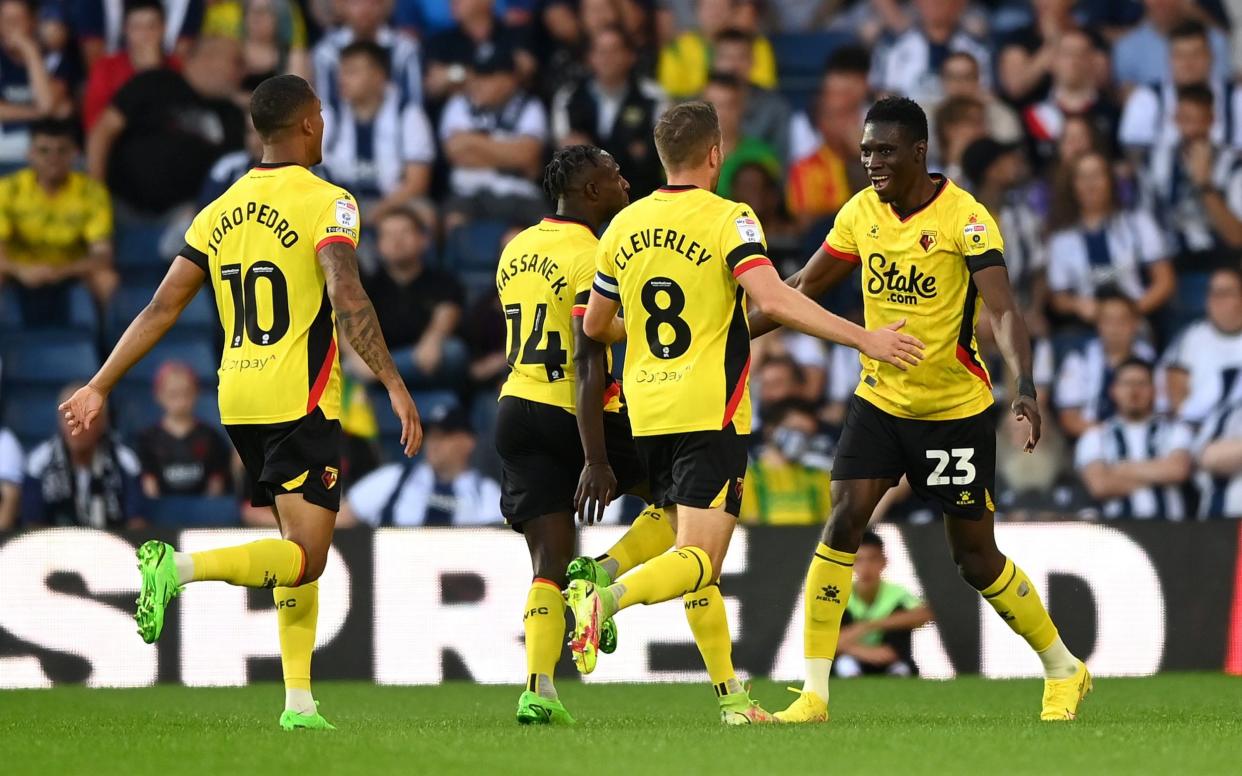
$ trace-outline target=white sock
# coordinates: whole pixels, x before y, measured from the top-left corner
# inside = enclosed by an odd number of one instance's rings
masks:
[[[559,697],[553,681],[552,677],[546,674],[536,674],[535,691],[538,696],[552,700],[558,700]]]
[[[183,585],[194,581],[194,563],[191,554],[186,552],[174,552],[174,561],[178,576],[179,584]]]
[[[803,692],[814,692],[827,703],[829,696],[829,680],[831,672],[832,660],[824,658],[807,658],[805,661],[806,677],[802,688]]]
[[[317,713],[317,708],[312,693],[309,689],[291,689],[287,688],[285,692],[286,696],[285,705],[286,710],[292,710],[301,714],[311,715]]]
[[[1062,679],[1072,677],[1077,670],[1079,660],[1067,649],[1059,635],[1045,651],[1037,653],[1043,665],[1046,679]]]

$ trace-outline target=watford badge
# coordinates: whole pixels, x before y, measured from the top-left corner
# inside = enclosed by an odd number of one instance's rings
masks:
[[[331,490],[336,484],[338,480],[338,470],[333,467],[325,467],[325,468],[322,474],[322,481],[326,489]]]
[[[936,232],[931,230],[923,230],[919,239],[919,243],[925,252],[929,252],[936,245],[937,241]]]

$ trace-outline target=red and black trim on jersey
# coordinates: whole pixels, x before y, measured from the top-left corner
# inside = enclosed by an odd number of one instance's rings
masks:
[[[974,337],[974,320],[978,297],[978,290],[972,278],[969,282],[966,291],[956,352],[956,357],[970,372],[983,381],[990,391],[992,386],[986,370],[981,363],[972,345]]]
[[[966,261],[968,269],[972,275],[977,272],[988,267],[997,266],[1006,266],[1003,254],[999,249],[991,249],[981,254],[972,256],[967,256]]]
[[[746,272],[757,267],[766,265],[771,266],[772,262],[766,257],[766,249],[763,244],[755,242],[741,244],[733,249],[726,257],[726,263],[734,277],[739,277]]]
[[[860,257],[856,254],[849,253],[836,249],[825,240],[822,246],[825,252],[837,259],[860,265]]]
[[[746,308],[744,302],[744,289],[739,287],[736,291],[734,308],[731,321],[726,336],[724,355],[724,382],[727,402],[724,412],[721,428],[726,429],[732,422],[745,393],[749,373],[751,352],[750,337]]]
[[[326,287],[322,296],[321,306],[307,332],[308,396],[306,411],[308,415],[317,407],[330,379],[336,359],[336,347],[332,309]]]
[[[589,231],[594,235],[594,229],[584,220],[565,215],[558,214],[545,216],[542,220],[546,223],[557,225],[577,225],[581,226]]]
[[[698,189],[699,187],[693,184],[667,184],[658,188],[657,191],[661,193],[679,193]]]
[[[890,203],[890,207],[893,214],[903,223],[907,222],[916,215],[924,211],[934,203],[947,187],[948,179],[940,173],[931,173],[929,177],[936,183],[936,189],[929,199],[914,208],[907,213],[903,213],[894,203]]]
[[[195,248],[187,243],[180,250],[177,254],[190,261],[200,268],[204,273],[210,275],[209,264],[209,259],[206,253]]]
[[[589,300],[590,291],[581,291],[575,295],[571,315],[574,317],[584,317]]]

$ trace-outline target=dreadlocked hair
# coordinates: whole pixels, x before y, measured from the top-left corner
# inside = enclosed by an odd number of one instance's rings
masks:
[[[589,145],[571,145],[556,151],[546,168],[543,180],[544,191],[553,202],[559,200],[588,166],[599,167],[606,152],[597,147]]]

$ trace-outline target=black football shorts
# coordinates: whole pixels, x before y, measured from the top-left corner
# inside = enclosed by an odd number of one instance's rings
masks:
[[[731,422],[725,429],[637,437],[635,441],[644,460],[651,482],[653,507],[680,505],[702,509],[721,508],[736,518],[739,514],[748,458],[748,435],[737,434]]]
[[[574,511],[574,498],[584,461],[576,417],[564,408],[513,396],[504,396],[499,401],[495,436],[496,448],[502,462],[502,488],[501,511],[507,523],[520,533],[524,522],[543,515]],[[606,453],[618,483],[618,493],[630,493],[646,485],[646,473],[635,448],[628,417],[625,412],[603,412]]]
[[[912,488],[920,497],[940,504],[946,515],[977,520],[994,508],[996,453],[996,429],[992,409],[963,419],[930,421],[895,417],[856,395],[850,401],[832,471],[833,481],[860,479],[898,479],[905,473]]]
[[[333,511],[340,511],[340,467],[342,436],[339,420],[327,420],[321,409],[317,408],[302,419],[272,424],[237,424],[224,426],[239,454],[251,485],[251,504],[256,507],[273,506],[276,494],[300,493],[306,501]]]

